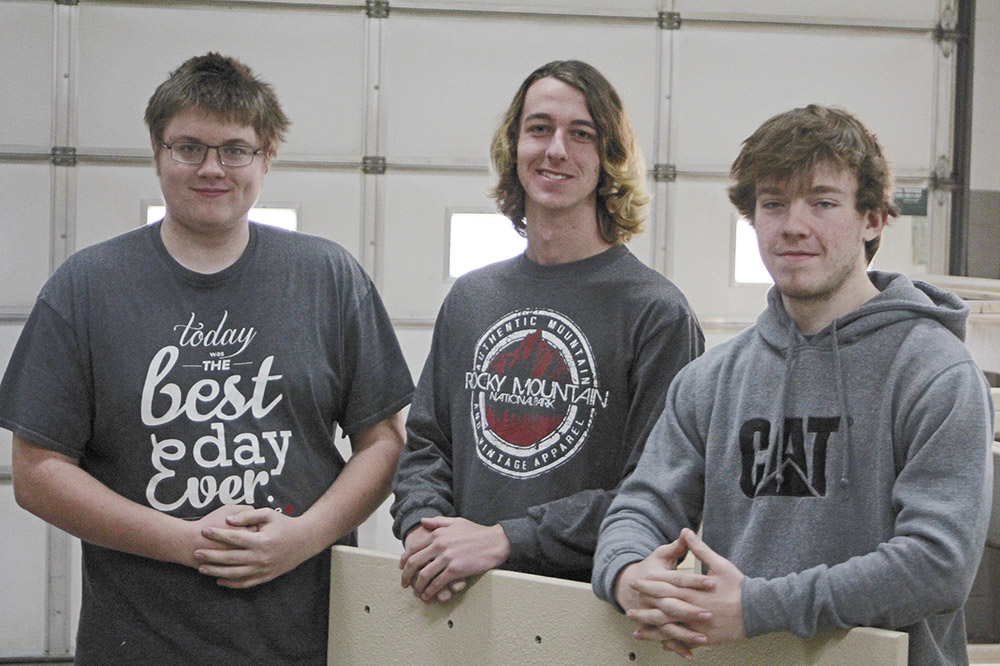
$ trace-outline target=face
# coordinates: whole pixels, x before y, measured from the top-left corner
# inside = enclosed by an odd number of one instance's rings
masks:
[[[786,302],[841,299],[870,286],[864,254],[864,242],[880,235],[885,225],[885,215],[875,211],[861,213],[856,210],[857,178],[853,173],[821,164],[812,172],[812,177],[796,178],[781,182],[763,182],[757,184],[754,226],[762,259]]]
[[[596,211],[596,189],[600,171],[600,160],[597,148],[597,130],[587,106],[584,94],[579,90],[555,78],[547,77],[534,82],[527,90],[521,116],[517,148],[517,171],[519,180],[525,191],[525,212],[528,219],[541,214],[576,214],[594,216]]]
[[[256,155],[250,165],[239,167],[223,166],[219,160],[218,151],[210,148],[202,164],[186,164],[173,160],[169,150],[154,142],[157,170],[166,207],[165,225],[170,225],[180,233],[206,234],[221,233],[238,229],[247,223],[248,212],[257,199],[269,164],[269,157],[264,153]],[[196,142],[208,145],[244,145],[256,149],[261,147],[261,142],[254,129],[248,126],[224,122],[215,115],[206,114],[196,109],[187,109],[180,112],[169,121],[163,132],[163,143]]]

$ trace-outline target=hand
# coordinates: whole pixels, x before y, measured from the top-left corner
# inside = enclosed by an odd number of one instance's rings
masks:
[[[500,566],[509,557],[510,545],[500,525],[483,526],[462,518],[437,516],[433,518],[423,518],[419,527],[413,529],[406,537],[406,549],[400,561],[403,587],[411,586],[414,594],[427,603],[447,600],[453,592],[460,592],[465,586],[468,577]],[[442,598],[440,593],[447,591]]]
[[[240,527],[230,526],[226,521],[229,516],[238,514],[253,507],[246,505],[223,505],[192,523],[194,530],[194,545],[192,552],[199,549],[220,549],[225,550],[234,548],[229,544],[213,540],[205,537],[203,532],[207,529],[241,529],[258,532],[259,528],[256,524]]]
[[[690,649],[706,643],[708,639],[703,634],[689,629],[686,623],[710,619],[711,614],[704,608],[687,602],[677,597],[678,588],[704,589],[711,590],[714,582],[706,576],[676,570],[677,564],[688,553],[688,544],[680,537],[674,542],[660,546],[643,561],[625,567],[619,575],[614,592],[615,599],[626,612],[626,616],[641,626],[635,633],[636,638],[645,638],[643,630],[652,627],[669,636],[656,639],[666,643],[669,639],[677,642],[675,652],[688,658],[692,657]]]
[[[203,527],[201,535],[213,545],[195,551],[194,555],[200,574],[216,577],[219,585],[236,589],[244,589],[267,582],[293,569],[315,553],[301,518],[293,518],[270,509],[256,509],[244,506],[225,515],[225,525],[208,524]]]
[[[742,583],[744,576],[730,561],[714,552],[692,530],[684,529],[679,539],[706,567],[708,572],[701,586],[674,585],[668,593],[676,600],[704,609],[707,614],[686,620],[686,628],[675,624],[658,625],[645,621],[656,616],[647,611],[637,611],[633,619],[646,625],[635,632],[636,637],[643,640],[660,640],[665,649],[690,657],[690,649],[702,644],[718,644],[735,642],[746,639],[742,610]],[[632,585],[640,593],[651,596],[666,591],[661,583],[654,580],[635,580]],[[705,640],[694,643],[687,638],[681,628],[704,636]]]
[[[401,559],[399,567],[403,569],[409,556],[430,544],[431,538],[431,531],[422,525],[418,525],[406,535],[404,542],[405,551]],[[467,579],[461,578],[452,581],[437,593],[436,597],[429,602],[437,601],[442,603],[451,599],[453,595],[462,592],[467,586]],[[407,587],[409,583],[408,579],[402,578],[402,587]]]

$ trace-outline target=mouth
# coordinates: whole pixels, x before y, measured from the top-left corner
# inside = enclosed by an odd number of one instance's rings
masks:
[[[814,253],[799,251],[780,251],[773,253],[779,258],[786,261],[797,262],[807,260],[818,255]]]
[[[571,178],[569,175],[555,172],[543,169],[539,169],[537,172],[543,177],[552,180],[563,180]]]

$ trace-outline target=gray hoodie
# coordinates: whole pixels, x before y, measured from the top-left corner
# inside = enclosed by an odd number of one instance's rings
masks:
[[[967,664],[963,606],[980,561],[990,511],[992,410],[987,384],[962,343],[968,308],[954,295],[896,274],[871,272],[869,276],[882,293],[812,337],[801,336],[773,288],[757,324],[688,365],[671,384],[664,411],[651,433],[637,468],[625,483],[602,524],[592,582],[598,597],[612,601],[614,583],[622,568],[677,537],[681,528],[702,526],[704,541],[746,573],[742,594],[745,629],[748,637],[785,629],[805,638],[822,629],[872,626],[908,631],[911,664]]]

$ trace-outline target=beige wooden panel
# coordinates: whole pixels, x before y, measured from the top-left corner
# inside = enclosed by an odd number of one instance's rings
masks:
[[[631,638],[632,624],[607,604],[595,598],[588,584],[496,570],[480,577],[452,603],[427,606],[399,586],[397,556],[345,547],[333,548],[328,664],[428,666],[574,664],[578,665],[687,664],[682,658],[663,652],[658,643],[640,642]],[[848,632],[831,632],[807,641],[784,633],[766,635],[738,644],[697,650],[697,663],[705,665],[780,666],[785,664],[825,666],[852,666],[870,664],[905,666],[909,644],[905,633],[859,627]]]

